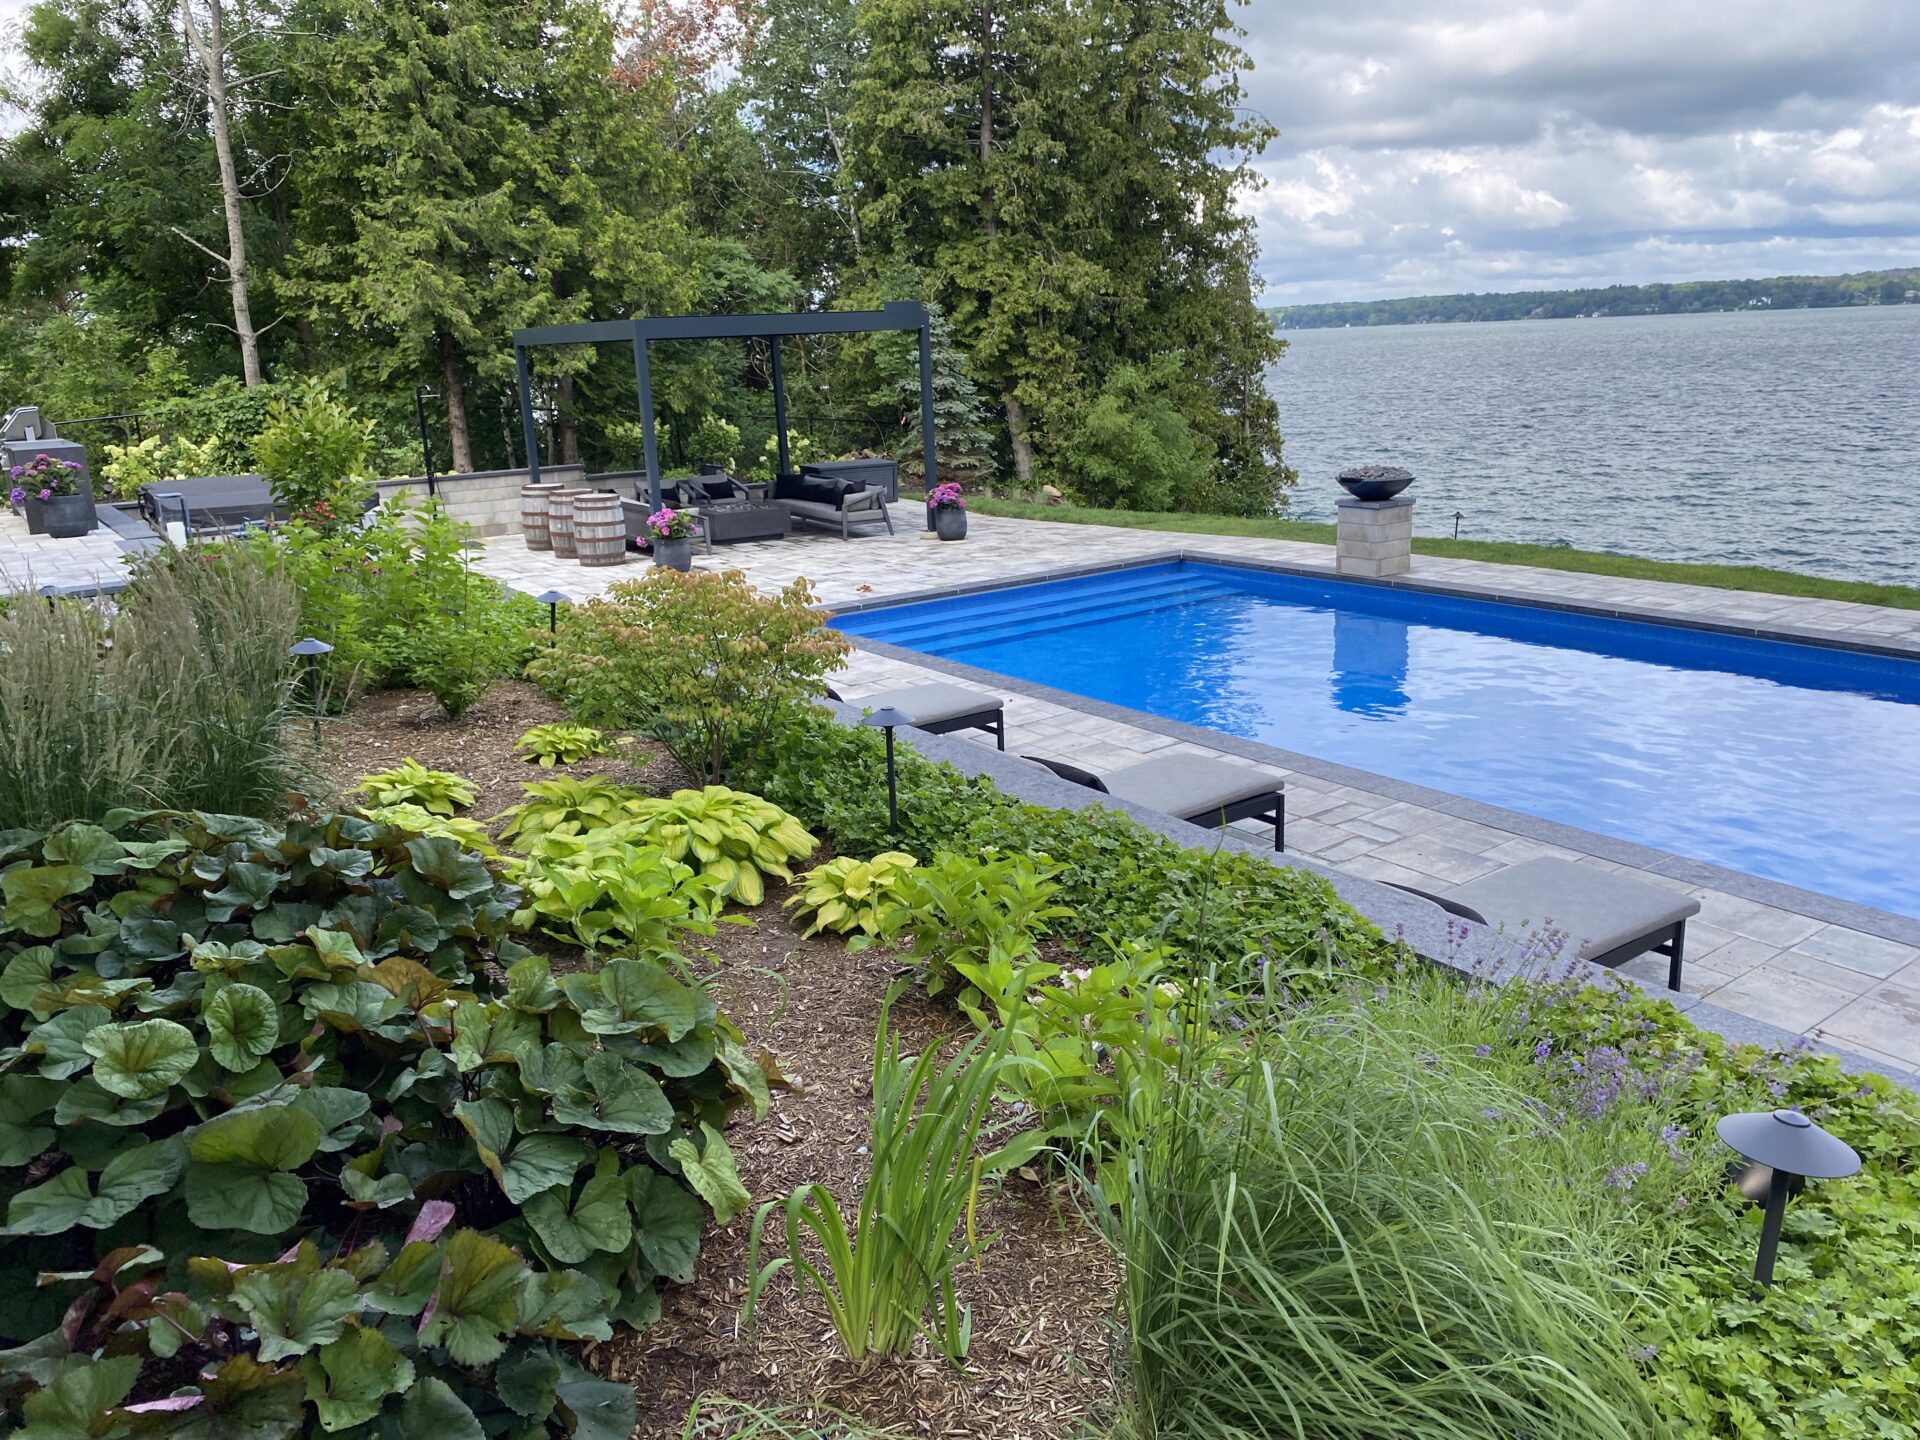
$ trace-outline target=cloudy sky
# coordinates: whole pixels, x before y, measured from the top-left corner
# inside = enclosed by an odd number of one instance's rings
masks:
[[[1283,133],[1258,164],[1265,186],[1248,200],[1258,219],[1269,301],[1301,301],[1856,270],[1920,264],[1920,0],[1254,0],[1236,8],[1253,58],[1249,102]]]
[[[1920,263],[1920,0],[1253,0],[1235,6],[1253,61],[1248,102],[1282,132],[1257,165],[1265,185],[1246,200],[1257,218],[1270,303],[1870,269]],[[0,0],[0,32],[14,30],[28,0]]]

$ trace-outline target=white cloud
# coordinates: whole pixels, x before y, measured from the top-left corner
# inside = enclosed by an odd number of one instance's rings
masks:
[[[1830,0],[1819,7],[1742,0],[1257,0],[1238,11],[1257,67],[1247,81],[1247,101],[1283,132],[1257,164],[1267,185],[1248,195],[1273,296],[1290,300],[1893,266],[1920,262],[1920,4],[1913,0]]]

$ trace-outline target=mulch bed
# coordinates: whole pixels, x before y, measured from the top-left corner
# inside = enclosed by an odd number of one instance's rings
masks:
[[[800,1299],[785,1272],[764,1291],[751,1343],[737,1332],[747,1284],[749,1215],[706,1233],[695,1284],[666,1290],[662,1320],[646,1330],[587,1348],[586,1365],[634,1386],[641,1411],[636,1437],[676,1437],[693,1402],[705,1394],[822,1416],[840,1412],[914,1436],[1049,1440],[1094,1431],[1111,1394],[1109,1362],[1118,1267],[1059,1182],[1029,1169],[982,1203],[978,1229],[997,1238],[960,1285],[975,1325],[967,1367],[958,1371],[933,1351],[857,1366],[845,1359],[816,1295]],[[785,888],[776,885],[744,925],[725,925],[691,957],[712,965],[715,996],[755,1050],[769,1051],[798,1090],[777,1095],[765,1120],[737,1117],[727,1137],[756,1204],[818,1180],[851,1217],[864,1179],[874,1032],[887,991],[907,975],[896,955],[878,949],[850,955],[836,938],[803,938],[783,907]],[[460,721],[446,721],[432,697],[412,691],[374,694],[327,728],[326,767],[342,793],[363,773],[408,759],[463,774],[482,792],[471,813],[484,819],[519,801],[521,783],[558,774],[603,774],[657,793],[694,782],[651,741],[563,770],[543,771],[514,757],[512,744],[527,727],[565,717],[531,685],[500,684]],[[969,1036],[967,1019],[907,988],[895,1003],[894,1020],[905,1048]],[[780,1253],[785,1239],[776,1217],[767,1226],[767,1255]]]

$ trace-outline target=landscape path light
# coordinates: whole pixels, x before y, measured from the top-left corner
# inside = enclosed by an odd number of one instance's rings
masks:
[[[873,711],[863,717],[861,724],[883,730],[885,737],[886,767],[888,791],[890,835],[897,840],[899,832],[894,730],[898,727],[912,725],[911,718],[896,708],[889,706]]]
[[[289,654],[298,657],[304,657],[306,662],[306,679],[309,705],[313,718],[315,748],[319,749],[321,738],[321,718],[318,667],[318,657],[332,652],[333,648],[330,644],[313,637],[305,637],[290,647]]]
[[[1861,1168],[1860,1158],[1852,1148],[1795,1109],[1777,1109],[1770,1112],[1738,1113],[1721,1118],[1715,1128],[1721,1140],[1754,1164],[1769,1171],[1760,1244],[1755,1271],[1755,1282],[1763,1287],[1771,1284],[1786,1200],[1802,1178],[1835,1179],[1851,1176]]]
[[[549,623],[550,635],[557,635],[557,606],[561,603],[570,603],[570,596],[553,588],[542,593],[536,597],[537,602],[547,605],[549,609]]]

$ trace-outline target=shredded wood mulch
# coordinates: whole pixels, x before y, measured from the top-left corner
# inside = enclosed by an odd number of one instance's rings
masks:
[[[960,1285],[974,1318],[971,1351],[963,1370],[923,1346],[915,1355],[854,1365],[845,1358],[817,1295],[798,1296],[787,1272],[763,1291],[753,1336],[740,1334],[739,1311],[747,1290],[749,1213],[706,1233],[695,1283],[665,1291],[661,1321],[586,1349],[584,1364],[634,1387],[641,1413],[635,1437],[677,1437],[695,1399],[715,1395],[820,1419],[826,1436],[836,1413],[928,1440],[1055,1440],[1098,1432],[1112,1392],[1109,1366],[1118,1266],[1058,1180],[1028,1169],[982,1200],[978,1230],[997,1237]],[[897,955],[878,949],[851,955],[835,937],[803,938],[783,907],[785,888],[775,885],[766,903],[702,942],[692,958],[713,967],[713,993],[754,1049],[769,1052],[797,1091],[777,1095],[766,1119],[737,1116],[727,1136],[756,1205],[817,1180],[851,1218],[865,1177],[874,1032],[888,988],[909,976]],[[501,684],[459,721],[447,721],[430,696],[409,691],[371,695],[328,729],[325,763],[340,793],[350,790],[359,775],[407,759],[460,773],[481,789],[473,814],[485,819],[521,799],[520,784],[556,774],[603,774],[657,793],[694,782],[658,745],[642,740],[614,755],[547,772],[514,757],[512,744],[527,727],[565,717],[531,685]],[[908,988],[893,1007],[903,1047],[960,1042],[972,1032],[966,1018]],[[784,1231],[777,1216],[768,1221],[763,1259],[784,1252]]]

